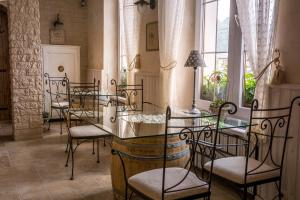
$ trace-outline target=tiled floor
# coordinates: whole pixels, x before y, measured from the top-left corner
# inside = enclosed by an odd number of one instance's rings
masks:
[[[96,156],[92,154],[92,145],[88,143],[81,145],[76,153],[76,159],[75,180],[69,180],[70,174],[70,168],[65,168],[65,164],[66,154],[64,154],[66,137],[65,132],[63,136],[58,134],[59,131],[58,126],[54,126],[52,130],[45,132],[44,138],[39,140],[16,142],[0,142],[0,200],[28,199],[45,200],[59,199],[62,200],[94,200],[92,199],[109,200],[113,198],[110,175],[110,150],[109,146],[104,147],[101,145],[100,163],[96,164]],[[236,195],[220,184],[216,184],[213,188],[213,200],[226,200],[239,199]]]

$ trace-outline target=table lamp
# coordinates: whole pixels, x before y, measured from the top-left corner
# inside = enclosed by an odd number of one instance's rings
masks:
[[[193,94],[193,98],[192,109],[187,113],[193,114],[197,114],[201,112],[196,108],[195,103],[195,93],[196,75],[196,71],[198,67],[206,67],[206,65],[204,61],[202,56],[200,55],[199,51],[195,50],[192,50],[190,53],[188,58],[185,64],[185,67],[193,67],[194,69],[194,85],[193,89],[194,89]]]

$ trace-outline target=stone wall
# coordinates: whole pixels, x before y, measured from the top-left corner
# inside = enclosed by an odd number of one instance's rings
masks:
[[[9,38],[10,46],[10,57],[12,80],[12,114],[14,134],[15,140],[20,140],[41,137],[42,133],[42,106],[43,98],[42,94],[43,88],[43,83],[41,75],[42,71],[40,44],[41,46],[40,33],[40,27],[39,0],[9,0],[9,28],[10,34]]]

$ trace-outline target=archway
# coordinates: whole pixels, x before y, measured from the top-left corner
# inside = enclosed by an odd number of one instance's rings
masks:
[[[12,136],[11,115],[11,85],[10,74],[9,53],[9,41],[8,36],[9,38],[8,25],[8,15],[7,8],[4,6],[0,4],[0,127],[1,131],[0,136]]]

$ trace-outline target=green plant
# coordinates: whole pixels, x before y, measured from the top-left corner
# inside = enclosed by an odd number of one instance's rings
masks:
[[[225,104],[225,100],[221,99],[217,99],[213,101],[212,102],[210,105],[210,107],[215,108],[219,108],[224,102]]]
[[[251,103],[254,97],[256,85],[256,81],[254,77],[253,73],[245,73],[244,80],[244,102],[245,106],[249,106]]]

